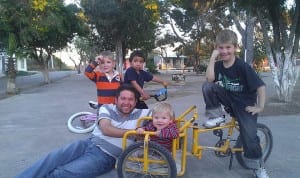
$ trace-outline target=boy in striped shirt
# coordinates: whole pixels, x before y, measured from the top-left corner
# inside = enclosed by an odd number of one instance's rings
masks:
[[[115,61],[113,53],[110,51],[103,51],[100,55],[96,57],[95,61],[93,61],[89,64],[85,70],[85,74],[91,81],[95,82],[97,90],[97,94],[98,106],[99,107],[104,104],[114,104],[115,100],[115,94],[118,87],[120,86],[121,82],[121,78],[120,74],[116,71],[114,69],[115,65]]]

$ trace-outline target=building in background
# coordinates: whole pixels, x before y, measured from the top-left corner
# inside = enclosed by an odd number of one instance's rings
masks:
[[[6,62],[7,64],[8,57],[5,51],[3,50],[1,50],[0,53],[0,76],[5,76],[6,70]],[[25,58],[19,58],[14,60],[16,60],[16,65],[17,71],[27,71],[27,59]]]

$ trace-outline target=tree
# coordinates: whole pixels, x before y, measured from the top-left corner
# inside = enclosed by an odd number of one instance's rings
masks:
[[[293,91],[298,77],[299,70],[296,69],[296,56],[299,52],[300,24],[300,0],[294,0],[292,6],[287,6],[287,1],[283,0],[274,0],[270,1],[266,0],[261,0],[251,4],[255,4],[257,6],[256,15],[260,23],[261,28],[263,35],[264,43],[270,66],[277,94],[279,100],[285,102],[290,102],[292,98]]]
[[[14,48],[10,48],[12,55],[17,55],[19,51],[33,58],[40,66],[44,76],[44,80],[47,84],[50,82],[48,68],[48,63],[53,53],[67,45],[75,35],[84,35],[87,30],[85,23],[78,14],[78,8],[74,5],[64,6],[63,1],[61,0],[24,0],[20,1],[14,0],[9,1],[1,0],[0,3],[1,10],[0,12],[1,16],[0,23],[0,31],[1,39],[7,39],[6,36],[13,36],[15,44],[14,43]],[[8,74],[12,74],[12,57],[10,57],[8,61],[9,66],[8,69],[9,70]],[[15,75],[8,75],[9,82],[14,82]],[[7,84],[9,88],[13,87],[16,84]],[[9,40],[5,40],[5,44],[11,45]],[[9,89],[12,91],[16,89]]]
[[[87,37],[76,37],[74,40],[74,45],[78,52],[80,57],[79,63],[77,65],[76,62],[73,60],[72,60],[75,65],[76,69],[77,69],[78,73],[81,73],[81,66],[94,59],[95,56],[101,51],[102,51],[101,46],[98,47],[94,42],[98,41],[96,40],[94,40],[96,36],[93,37],[89,36]]]
[[[201,58],[206,58],[208,54],[204,54],[204,51],[211,51],[214,47],[214,40],[216,35],[218,31],[231,25],[231,21],[225,16],[225,9],[226,1],[216,1],[212,0],[208,1],[197,1],[183,0],[177,1],[169,0],[164,2],[163,9],[161,9],[162,13],[162,24],[171,24],[171,31],[163,37],[163,39],[173,39],[173,43],[178,43],[182,44],[175,50],[181,51],[188,52],[186,51],[192,52],[192,57],[190,53],[183,54],[195,59],[195,65],[199,65],[203,60]],[[185,49],[187,48],[192,48],[192,51]],[[171,41],[169,40],[161,40],[158,42],[165,41]],[[172,38],[169,36],[173,36]]]
[[[6,72],[7,76],[7,88],[6,92],[9,94],[15,94],[18,92],[15,81],[17,72],[16,69],[15,59],[22,50],[22,42],[24,37],[23,32],[27,27],[28,17],[26,14],[28,13],[27,8],[27,1],[21,1],[13,0],[9,1],[1,0],[0,3],[0,38],[2,45],[8,55],[7,68]]]
[[[242,37],[242,42],[243,48],[242,55],[243,53],[243,58],[247,64],[248,63],[251,67],[253,65],[255,49],[254,46],[254,40],[255,34],[254,36],[255,27],[257,23],[257,18],[256,18],[251,6],[250,7],[246,5],[242,4],[245,2],[241,1],[238,1],[234,0],[230,2],[228,2],[229,12],[230,12],[229,16],[233,21],[236,26],[237,30],[238,30]],[[244,23],[244,28],[242,24],[242,23]]]
[[[27,50],[29,55],[39,64],[43,73],[45,83],[50,83],[49,73],[48,68],[48,63],[53,53],[61,49],[67,45],[72,40],[75,35],[84,35],[87,31],[87,27],[82,18],[78,15],[80,12],[76,5],[72,5],[64,6],[63,1],[59,0],[49,1],[51,0],[43,0],[42,2],[35,0],[33,0],[31,4],[31,10],[32,10],[30,22],[30,30],[26,33],[27,38],[24,44]]]
[[[155,31],[156,25],[155,13],[156,11],[153,5],[157,1],[129,0],[81,0],[81,5],[83,8],[85,13],[89,20],[89,23],[97,29],[97,32],[100,37],[103,38],[105,43],[112,43],[115,45],[110,49],[105,49],[108,50],[116,51],[117,65],[117,70],[122,72],[123,64],[124,52],[128,49],[133,49],[140,48],[148,50],[154,48]]]

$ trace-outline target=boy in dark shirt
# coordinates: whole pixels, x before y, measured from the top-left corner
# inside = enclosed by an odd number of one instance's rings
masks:
[[[259,137],[257,135],[257,114],[262,111],[263,111],[265,102],[265,84],[258,76],[254,70],[246,63],[242,60],[236,57],[235,54],[237,47],[237,36],[232,30],[223,30],[216,36],[216,48],[212,53],[206,72],[207,81],[203,84],[202,89],[203,94],[206,105],[206,114],[209,119],[204,124],[205,127],[210,128],[217,126],[226,121],[222,116],[223,114],[221,105],[224,105],[237,120],[239,125],[241,139],[243,144],[245,160],[248,167],[253,169],[256,177],[261,178],[267,178],[269,177],[263,165],[262,154]],[[218,56],[220,60],[217,60]]]
[[[149,94],[143,90],[144,82],[154,81],[163,85],[167,87],[168,83],[157,77],[152,75],[152,74],[143,70],[144,66],[145,60],[146,59],[144,55],[141,51],[138,50],[131,53],[129,60],[131,67],[128,68],[125,73],[124,79],[124,83],[128,83],[134,86],[134,87],[139,93],[139,98],[141,98],[136,105],[136,108],[141,109],[147,109],[148,107],[144,101],[150,98]]]

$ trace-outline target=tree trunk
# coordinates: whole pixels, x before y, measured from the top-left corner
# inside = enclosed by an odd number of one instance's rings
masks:
[[[292,50],[292,47],[287,47],[285,51],[282,52],[280,51],[282,58],[281,61],[283,61],[283,65],[280,71],[281,74],[279,75],[281,76],[280,81],[281,85],[277,92],[277,93],[279,100],[286,102],[288,102],[292,101],[292,96],[296,83],[298,76],[298,71],[292,61],[293,61],[292,57],[290,52],[287,52]]]
[[[47,84],[51,83],[49,73],[48,64],[47,60],[45,61],[43,66],[41,66],[42,68],[42,73],[44,78],[44,82]]]
[[[6,89],[7,94],[17,94],[18,91],[16,87],[16,82],[15,84],[17,74],[16,69],[15,61],[12,56],[9,56],[7,66],[7,91]]]
[[[253,66],[254,54],[254,27],[256,23],[256,18],[249,15],[247,15],[246,26],[245,33],[246,33],[245,37],[245,41],[244,46],[245,44],[245,48],[246,54],[245,52],[246,60],[245,60],[249,65]]]
[[[123,62],[122,47],[122,43],[121,39],[117,39],[116,44],[116,57],[117,65],[116,67],[118,72],[121,74],[123,73]]]
[[[258,16],[261,26],[262,27],[264,43],[266,50],[270,67],[272,74],[273,79],[275,83],[275,87],[278,98],[279,101],[284,102],[289,102],[292,100],[292,96],[296,83],[298,76],[299,70],[296,69],[295,62],[293,62],[293,55],[292,51],[293,49],[293,45],[291,45],[287,46],[288,43],[281,43],[282,47],[277,46],[281,44],[276,44],[272,45],[268,37],[268,33],[266,24],[263,18],[260,18],[263,16]],[[276,34],[279,35],[281,34]]]
[[[237,28],[239,32],[242,36],[242,41],[244,53],[244,58],[245,62],[252,66],[253,66],[254,54],[254,29],[256,22],[256,17],[254,17],[249,13],[246,14],[246,24],[245,28],[243,28],[238,17],[235,13],[232,12],[231,15],[232,16]]]

